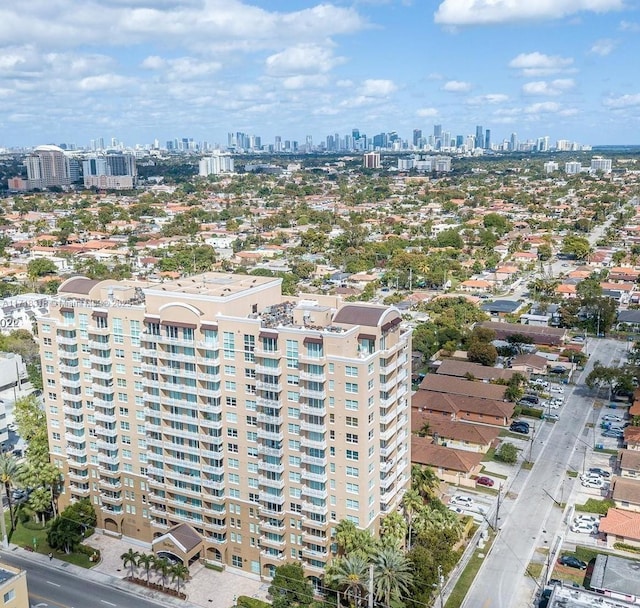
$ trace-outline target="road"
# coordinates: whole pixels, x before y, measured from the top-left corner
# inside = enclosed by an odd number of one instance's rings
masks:
[[[10,552],[4,551],[0,554],[0,560],[10,565],[16,566],[26,570],[30,604],[34,608],[115,608],[164,608],[164,604],[155,603],[144,599],[92,581],[87,579],[83,579],[54,567],[21,557]]]
[[[525,570],[537,546],[553,541],[555,530],[546,530],[547,525],[558,526],[560,522],[560,509],[554,507],[554,501],[562,502],[561,495],[566,472],[577,445],[587,444],[592,445],[592,434],[585,428],[592,411],[594,394],[581,383],[569,390],[559,421],[554,424],[545,423],[535,438],[532,454],[535,464],[530,472],[521,471],[502,504],[499,531],[495,541],[463,603],[463,608],[513,608],[530,605],[531,587],[525,577]],[[579,378],[583,381],[597,359],[604,365],[610,365],[613,360],[620,359],[626,348],[626,343],[605,339],[599,340],[593,339],[590,345],[591,356],[589,363]]]

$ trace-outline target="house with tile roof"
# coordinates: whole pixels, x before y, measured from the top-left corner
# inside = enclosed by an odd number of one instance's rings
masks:
[[[434,392],[430,391],[418,390],[412,397],[412,409],[432,415],[437,418],[453,420],[504,427],[509,425],[513,416],[515,405],[508,401]]]
[[[635,546],[640,548],[640,513],[614,508],[610,508],[606,516],[600,519],[599,528],[599,532],[605,534],[608,547],[613,548],[615,543],[623,543]]]
[[[628,478],[640,478],[640,451],[624,449],[618,453],[618,467],[620,471],[620,476]]]
[[[623,441],[627,449],[636,451],[640,451],[640,427],[632,426],[627,426],[624,430],[624,439]]]
[[[411,446],[411,458],[412,464],[431,467],[440,480],[450,483],[470,487],[475,487],[474,478],[481,473],[483,454],[474,452],[446,447],[432,443],[431,439],[413,436]]]
[[[427,374],[421,383],[419,389],[425,391],[455,395],[462,395],[481,399],[500,400],[504,400],[506,387],[503,385],[496,385],[483,382],[477,382],[465,379],[449,377],[439,374]]]
[[[612,487],[611,496],[617,508],[630,511],[640,512],[640,481],[624,477],[614,477],[612,481]]]

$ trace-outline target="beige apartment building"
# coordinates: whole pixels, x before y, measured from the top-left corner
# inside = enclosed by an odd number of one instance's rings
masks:
[[[314,581],[332,556],[332,532],[339,520],[347,519],[375,533],[382,517],[397,508],[410,477],[410,333],[396,308],[344,302],[333,296],[283,297],[279,278],[211,273],[158,284],[125,281],[96,281],[76,276],[63,283],[48,317],[38,319],[51,458],[64,472],[63,505],[88,496],[97,510],[99,527],[107,533],[127,537],[188,563],[203,558],[267,578],[284,560],[299,559]]]
[[[2,606],[8,608],[29,608],[29,603],[26,571],[20,569],[0,562],[0,598],[2,598]]]

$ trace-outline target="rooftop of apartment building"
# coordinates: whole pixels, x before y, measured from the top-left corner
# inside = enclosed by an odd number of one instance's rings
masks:
[[[0,563],[0,586],[18,575],[20,572],[19,570],[11,568],[12,567],[5,564]]]

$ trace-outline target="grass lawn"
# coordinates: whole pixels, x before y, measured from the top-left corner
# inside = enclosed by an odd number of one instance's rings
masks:
[[[47,535],[47,528],[43,528],[31,520],[25,525],[18,522],[16,529],[10,533],[9,512],[5,510],[5,519],[10,542],[23,548],[29,548],[46,555],[51,552],[56,558],[66,562],[86,568],[91,568],[94,564],[90,562],[87,555],[80,553],[75,553],[67,554],[51,548],[48,544],[46,539]]]
[[[612,500],[606,499],[599,500],[594,498],[590,498],[583,504],[576,504],[574,509],[578,512],[595,513],[602,515],[606,515],[608,509],[615,506],[615,504]]]
[[[478,572],[486,555],[490,549],[494,536],[491,532],[487,541],[483,549],[476,549],[470,560],[460,576],[445,605],[445,608],[459,608],[462,604],[466,595]]]
[[[541,577],[544,567],[544,563],[537,562],[531,561],[526,569],[526,575],[536,580],[537,580]]]
[[[571,478],[575,478],[578,476],[578,472],[576,471],[570,470],[572,471],[567,471],[567,476]]]
[[[495,460],[494,455],[495,457],[496,449],[497,448],[491,447],[486,453],[483,458],[482,461],[491,461]]]
[[[522,463],[521,468],[526,470],[530,470],[533,468],[534,464],[535,463],[527,460]]]

